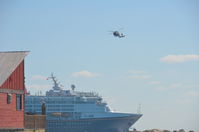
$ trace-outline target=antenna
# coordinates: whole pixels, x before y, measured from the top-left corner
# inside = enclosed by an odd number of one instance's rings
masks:
[[[137,111],[138,114],[141,114],[141,103],[139,103]]]
[[[50,79],[52,79],[54,86],[53,85],[53,90],[61,90],[61,87],[58,85],[60,85],[60,81],[59,83],[56,78],[53,74],[52,72],[51,75],[51,76],[47,78],[47,80]]]

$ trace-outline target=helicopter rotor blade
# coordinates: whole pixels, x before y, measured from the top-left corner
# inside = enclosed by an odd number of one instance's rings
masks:
[[[122,28],[118,29],[118,31],[120,31],[124,29],[125,28]]]

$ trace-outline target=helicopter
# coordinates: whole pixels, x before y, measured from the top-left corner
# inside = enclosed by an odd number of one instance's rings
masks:
[[[113,35],[113,36],[121,38],[126,36],[124,34],[119,32],[120,31],[115,30],[117,31],[110,31]],[[120,28],[120,30],[121,30],[121,29]]]

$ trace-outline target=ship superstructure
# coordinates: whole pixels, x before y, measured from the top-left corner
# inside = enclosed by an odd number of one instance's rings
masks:
[[[25,107],[26,113],[33,114],[42,114],[42,105],[45,105],[46,109],[47,121],[47,132],[65,132],[63,131],[72,132],[127,132],[128,130],[142,115],[140,114],[118,113],[112,112],[105,101],[103,101],[103,98],[96,93],[92,92],[81,92],[75,91],[75,85],[71,85],[71,90],[63,90],[59,85],[55,77],[52,75],[47,79],[52,79],[54,85],[52,90],[46,92],[46,96],[34,96],[30,95],[26,96]]]

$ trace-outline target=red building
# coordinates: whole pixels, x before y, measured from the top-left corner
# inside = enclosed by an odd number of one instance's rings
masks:
[[[0,52],[0,132],[5,131],[3,132],[10,130],[19,130],[24,128],[24,95],[25,90],[24,77],[24,59],[28,52],[24,51],[19,51],[15,52]]]

